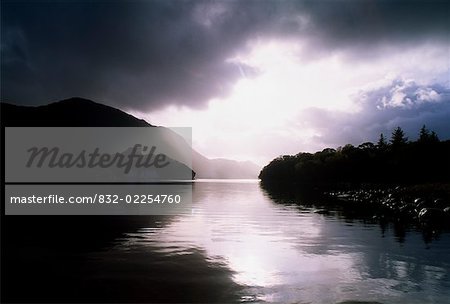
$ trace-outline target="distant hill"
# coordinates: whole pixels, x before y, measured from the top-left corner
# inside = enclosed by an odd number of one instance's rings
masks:
[[[206,178],[229,179],[235,178],[248,179],[253,179],[257,178],[260,171],[261,171],[261,167],[249,161],[238,161],[220,158],[214,159],[208,159],[200,154],[194,151],[193,160],[194,168],[199,171],[198,176],[200,178]]]
[[[41,127],[85,127],[155,127],[145,121],[128,114],[118,109],[89,100],[81,98],[72,98],[40,106],[33,107],[25,106],[20,106],[7,103],[1,103],[1,126],[20,127],[38,126]],[[241,162],[225,159],[209,159],[192,149],[192,161],[193,169],[196,173],[196,178],[257,178],[260,167],[250,162]],[[169,129],[161,128],[171,144],[175,146],[180,145],[186,145],[183,139]]]

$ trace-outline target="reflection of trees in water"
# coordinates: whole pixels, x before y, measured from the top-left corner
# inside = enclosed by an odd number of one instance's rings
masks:
[[[317,255],[337,255],[341,253],[350,255],[363,279],[379,279],[384,280],[385,284],[395,284],[389,287],[402,292],[420,291],[439,286],[444,289],[443,285],[448,284],[450,273],[446,266],[450,261],[450,256],[446,254],[450,245],[450,239],[441,238],[439,232],[435,230],[424,229],[421,234],[413,223],[398,221],[385,217],[373,217],[373,211],[364,207],[359,209],[357,205],[342,206],[342,204],[322,194],[324,192],[283,185],[273,185],[261,184],[262,191],[277,204],[286,204],[298,208],[300,212],[304,212],[305,208],[329,218],[335,218],[339,221],[330,220],[320,227],[319,241],[313,242],[314,246],[301,247],[306,253]],[[378,225],[380,229],[378,234],[373,225]],[[345,230],[348,225],[353,226],[351,229]],[[299,238],[305,237],[299,234]]]
[[[421,230],[424,242],[428,243],[438,238],[441,233],[449,230],[449,222],[444,217],[442,221],[431,221],[421,222],[418,217],[414,217],[400,213],[395,210],[390,209],[380,204],[363,202],[357,198],[353,200],[341,200],[326,194],[325,188],[314,186],[308,186],[299,184],[277,183],[267,183],[261,182],[260,186],[264,193],[276,203],[293,205],[302,210],[306,207],[315,209],[315,212],[327,216],[335,217],[341,220],[351,223],[356,220],[359,223],[372,225],[378,223],[383,237],[388,231],[393,231],[397,241],[401,243],[405,242],[409,230]],[[404,197],[398,199],[403,201]],[[361,189],[357,192],[364,192]],[[425,205],[420,208],[429,206]]]

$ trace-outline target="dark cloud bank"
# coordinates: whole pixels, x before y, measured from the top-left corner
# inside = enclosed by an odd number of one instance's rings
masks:
[[[311,54],[315,55],[336,50],[348,51],[353,57],[366,56],[380,45],[394,43],[412,44],[424,39],[446,39],[449,26],[449,5],[447,1],[262,1],[165,1],[64,1],[46,2],[28,1],[18,2],[2,1],[2,63],[2,100],[26,104],[41,103],[73,96],[82,96],[127,109],[152,110],[168,104],[186,105],[190,107],[202,107],[208,99],[226,94],[243,72],[256,73],[250,67],[240,66],[224,60],[246,50],[249,41],[270,38],[307,39]]]

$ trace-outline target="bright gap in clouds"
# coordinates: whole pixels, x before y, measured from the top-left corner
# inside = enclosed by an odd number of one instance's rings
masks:
[[[420,76],[428,75],[430,71],[437,73],[442,61],[442,54],[418,48],[414,50],[372,61],[357,61],[345,60],[338,53],[323,58],[310,60],[301,59],[301,45],[294,43],[271,42],[256,44],[248,55],[227,59],[234,65],[245,64],[253,67],[259,71],[258,75],[250,78],[243,77],[235,86],[228,97],[221,99],[211,99],[206,109],[197,110],[184,107],[170,107],[150,113],[132,113],[154,124],[175,127],[191,126],[193,130],[193,148],[211,159],[220,157],[241,160],[251,160],[261,165],[265,164],[273,158],[282,154],[295,154],[301,151],[313,151],[324,148],[328,144],[317,140],[321,135],[321,130],[310,123],[302,123],[301,118],[302,111],[311,108],[327,109],[335,112],[358,113],[359,103],[354,97],[362,88],[379,85],[396,77],[411,77],[415,72],[412,68],[412,60],[418,56],[423,64],[415,69],[422,69]]]

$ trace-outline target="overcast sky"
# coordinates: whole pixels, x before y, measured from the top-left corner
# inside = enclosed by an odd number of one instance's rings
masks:
[[[193,126],[193,146],[206,156],[253,160],[261,164],[279,155],[339,146],[349,142],[356,144],[377,138],[381,131],[388,135],[396,125],[402,126],[413,140],[422,124],[426,124],[443,138],[450,138],[450,1],[419,0],[249,1],[45,1],[1,2],[1,100],[18,104],[37,105],[75,96],[83,97],[122,109],[155,124],[170,126]]]

